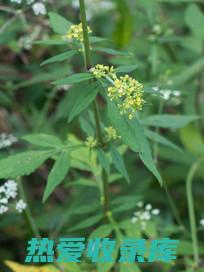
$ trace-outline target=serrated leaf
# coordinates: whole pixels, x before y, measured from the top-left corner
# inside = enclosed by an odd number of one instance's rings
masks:
[[[63,17],[62,16],[58,14],[53,12],[49,12],[49,18],[50,24],[54,32],[59,33],[57,34],[65,35],[68,31],[68,30],[71,25],[71,23]]]
[[[126,65],[117,67],[116,70],[117,73],[129,73],[133,71],[138,68],[138,65],[136,64],[132,65]]]
[[[87,81],[93,78],[93,75],[90,73],[77,73],[79,74],[75,74],[60,80],[58,80],[54,82],[52,83],[56,85],[73,84],[78,83],[85,81]]]
[[[130,179],[127,171],[126,168],[123,158],[116,149],[112,146],[111,145],[110,151],[113,163],[114,164],[116,168],[126,180],[129,184],[130,183]]]
[[[110,174],[110,163],[108,158],[104,151],[100,148],[97,149],[98,153],[98,158],[101,165],[108,175]]]
[[[0,160],[0,179],[3,178],[15,178],[20,176],[29,175],[33,172],[51,156],[56,152],[52,150],[49,151],[28,151],[24,152],[14,155],[8,157],[8,158]]]
[[[61,54],[55,56],[48,59],[41,64],[41,66],[57,62],[61,62],[67,60],[77,54],[77,51],[73,50],[70,51],[66,52],[65,52]]]
[[[47,185],[46,186],[43,197],[43,202],[45,202],[51,194],[62,181],[63,181],[67,174],[69,170],[70,166],[70,156],[69,151],[65,151],[61,153],[57,159],[48,177]]]
[[[99,86],[97,82],[96,83],[83,85],[83,88],[81,85],[75,89],[71,90],[70,92],[68,109],[68,121],[70,122],[78,115],[84,110],[92,103],[96,96],[99,90]]]
[[[43,134],[32,134],[30,135],[26,135],[22,137],[22,139],[32,144],[32,145],[44,147],[55,148],[57,146],[58,146],[62,145],[62,141],[57,137],[53,135]]]
[[[187,115],[183,116],[177,115],[164,114],[162,115],[153,115],[149,117],[142,121],[145,125],[153,126],[157,127],[168,128],[176,129],[184,127],[190,123],[191,122],[199,119],[200,118],[199,116],[191,115]]]

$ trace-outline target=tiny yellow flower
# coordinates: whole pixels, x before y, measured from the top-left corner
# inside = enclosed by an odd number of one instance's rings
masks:
[[[98,64],[94,67],[90,69],[92,70],[90,70],[96,78],[101,78],[106,76],[113,77],[115,76],[115,70],[113,66],[111,66],[111,67],[100,64]]]
[[[111,126],[107,127],[105,127],[106,136],[105,134],[107,141],[115,140],[121,137],[119,135],[118,137],[117,131]]]
[[[77,40],[81,42],[83,42],[83,32],[82,23],[81,23],[77,25],[71,25],[71,26],[68,31],[66,35],[66,38],[70,40]],[[88,26],[88,33],[91,33],[92,32],[90,28]]]
[[[117,104],[121,114],[127,115],[130,120],[134,117],[134,113],[139,110],[142,110],[142,107],[144,103],[143,95],[142,88],[143,90],[143,85],[136,80],[127,75],[124,76],[119,78],[114,79],[114,84],[108,88],[108,96],[109,96],[111,100],[115,101]]]
[[[85,144],[87,147],[92,148],[96,147],[97,143],[97,141],[94,137],[90,136],[89,135],[86,139]]]

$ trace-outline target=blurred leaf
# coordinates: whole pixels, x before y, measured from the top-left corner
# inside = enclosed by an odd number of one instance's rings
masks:
[[[165,145],[182,152],[182,149],[167,139],[163,136],[153,131],[146,129],[145,131],[145,135],[152,141]]]
[[[90,227],[92,227],[101,220],[103,216],[100,214],[92,216],[91,216],[88,218],[84,220],[80,220],[82,221],[78,224],[75,224],[75,226],[70,228],[69,231],[70,232],[72,232],[78,230],[84,229]]]
[[[95,229],[91,234],[88,239],[100,238],[104,238],[109,236],[113,230],[113,229],[112,225],[106,224],[107,225],[102,225]]]
[[[94,47],[93,50],[96,51],[102,52],[106,53],[110,55],[129,55],[132,53],[125,51],[121,51],[113,49],[100,47]]]
[[[109,176],[110,172],[110,163],[108,158],[105,152],[100,148],[97,149],[98,153],[98,157],[99,161],[103,168]]]
[[[81,82],[86,81],[93,78],[93,75],[89,73],[77,73],[79,74],[74,74],[66,78],[58,80],[54,82],[52,82],[56,85],[73,84]]]
[[[50,24],[54,32],[59,33],[57,34],[65,35],[68,31],[68,30],[71,25],[71,23],[63,17],[62,16],[58,14],[53,12],[49,12],[49,18]]]
[[[63,181],[67,174],[69,170],[70,164],[70,156],[69,152],[71,151],[63,151],[58,157],[50,173],[49,174],[46,187],[44,192],[43,199],[43,203],[45,202],[58,185]]]
[[[199,119],[200,118],[199,116],[191,115],[183,115],[185,116],[177,115],[164,114],[160,115],[153,115],[149,117],[142,121],[145,125],[160,127],[165,128],[169,128],[176,129],[184,127],[191,122]]]
[[[184,146],[191,152],[196,155],[199,155],[204,154],[204,142],[201,134],[198,128],[198,127],[193,124],[189,124],[189,125],[181,129],[180,130],[179,132],[180,138]],[[193,142],[192,140],[193,138]]]
[[[53,148],[57,146],[61,146],[62,145],[62,141],[57,137],[53,135],[43,134],[29,134],[31,135],[26,135],[22,137],[22,139],[32,144],[33,145],[37,146]]]
[[[127,171],[126,168],[123,158],[119,153],[116,148],[115,149],[112,145],[110,149],[110,150],[113,163],[116,168],[126,180],[129,184],[130,183],[130,179]]]
[[[41,45],[67,45],[67,41],[65,40],[40,40],[32,42],[32,44]]]
[[[132,263],[133,264],[129,263],[125,263],[127,264],[120,264],[120,272],[141,272],[141,271],[137,265],[138,264]]]
[[[198,5],[194,4],[190,4],[187,8],[185,12],[185,19],[186,23],[192,31],[194,35],[200,39],[204,39],[204,34],[202,26],[204,25],[204,15]]]
[[[20,176],[29,175],[33,172],[51,156],[56,152],[55,150],[51,150],[49,151],[28,151],[24,152],[14,155],[9,156],[8,158],[2,159],[0,161],[0,179],[3,178],[16,178]]]
[[[22,265],[12,261],[5,261],[5,264],[14,272],[32,272],[30,271],[35,272],[59,272],[59,270],[57,270],[54,266],[50,265],[40,266],[41,267],[37,266],[32,266]]]
[[[55,56],[48,59],[41,64],[41,66],[46,65],[51,63],[60,62],[67,60],[73,56],[77,54],[77,51],[73,50],[66,52]]]
[[[138,65],[136,64],[134,65],[126,65],[117,67],[116,70],[117,73],[129,73],[133,71],[138,68]]]

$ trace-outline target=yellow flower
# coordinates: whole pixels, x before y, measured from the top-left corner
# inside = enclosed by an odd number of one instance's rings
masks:
[[[90,70],[96,78],[101,78],[107,76],[109,76],[113,78],[115,75],[115,70],[113,66],[111,66],[111,67],[100,64],[98,64],[94,67],[90,69],[92,70]]]
[[[106,137],[107,141],[115,140],[121,137],[119,135],[118,137],[117,131],[111,126],[107,127],[105,127]]]
[[[86,138],[85,145],[90,148],[94,148],[97,144],[97,140],[93,137],[91,136],[89,136]]]
[[[128,75],[126,75],[118,79],[118,78],[115,79],[113,85],[108,88],[108,95],[110,99],[116,102],[120,110],[120,113],[123,114],[127,115],[130,120],[134,117],[134,113],[139,110],[142,110],[142,107],[144,103],[143,95],[142,88],[143,90],[143,85],[136,80],[132,78]]]
[[[83,32],[82,23],[81,23],[77,25],[71,25],[71,26],[68,31],[66,35],[66,38],[72,40],[77,40],[81,42],[83,42]],[[90,33],[92,32],[90,28],[88,26],[88,32]]]

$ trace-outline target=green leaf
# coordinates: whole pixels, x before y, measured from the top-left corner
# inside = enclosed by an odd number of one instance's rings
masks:
[[[77,51],[73,50],[66,52],[55,56],[48,59],[41,64],[41,66],[46,65],[51,63],[60,62],[67,60],[73,56],[77,54]]]
[[[93,75],[90,73],[77,73],[79,74],[74,74],[66,78],[59,80],[55,81],[54,84],[56,85],[73,84],[78,83],[89,80],[93,78]]]
[[[114,164],[116,168],[127,181],[129,183],[130,183],[130,179],[127,171],[126,168],[123,158],[115,148],[112,145],[110,149],[112,160],[113,160],[113,164]]]
[[[99,222],[102,218],[103,216],[100,214],[96,215],[86,218],[88,219],[82,220],[81,221],[79,224],[77,224],[73,227],[69,229],[69,233],[70,232],[83,229],[90,227],[94,225]]]
[[[204,39],[203,24],[204,26],[204,15],[198,5],[194,4],[190,4],[187,8],[185,12],[185,19],[186,23],[192,31],[194,35],[200,39]]]
[[[63,145],[62,144],[61,140],[57,137],[53,135],[43,134],[32,134],[30,135],[26,135],[22,137],[22,139],[32,144],[32,145],[44,147],[48,147],[55,148],[57,146]]]
[[[93,231],[89,237],[89,239],[100,238],[104,238],[109,236],[113,230],[113,229],[112,225],[108,224],[107,224],[100,226]]]
[[[14,155],[8,157],[8,158],[0,160],[0,179],[3,178],[15,178],[20,176],[29,175],[33,172],[51,156],[56,152],[52,150],[53,151],[28,151],[24,152]]]
[[[175,144],[170,141],[163,136],[153,131],[146,129],[145,132],[145,134],[150,140],[164,145],[170,147],[179,151],[182,152],[182,149]]]
[[[199,119],[200,118],[199,116],[191,115],[187,115],[183,116],[177,115],[164,114],[162,115],[153,115],[149,117],[142,121],[145,125],[160,127],[165,128],[169,128],[176,129],[184,127],[190,123],[191,122]]]
[[[98,158],[101,165],[108,175],[110,174],[110,163],[108,158],[104,151],[100,148],[97,149],[98,153]]]
[[[68,121],[70,122],[78,115],[90,105],[95,98],[99,90],[99,86],[97,82],[96,83],[83,85],[83,88],[81,85],[75,89],[71,90],[70,92],[69,101],[69,105],[67,105],[68,111]]]
[[[103,52],[110,55],[124,55],[128,56],[126,55],[131,55],[131,53],[126,51],[121,51],[113,49],[100,47],[96,47],[92,50],[96,51]]]
[[[122,116],[114,103],[109,101],[109,98],[108,101],[108,116],[111,123],[121,137],[124,143],[125,143],[134,151],[139,153],[140,158],[148,169],[152,172],[159,182],[161,185],[162,183],[162,179],[155,165],[152,157],[152,153],[150,148],[149,143],[146,138],[144,133],[144,129],[142,125],[137,119],[129,120],[124,116]]]
[[[126,65],[117,67],[116,70],[117,73],[129,73],[133,71],[138,68],[138,65],[136,64],[132,65]]]
[[[67,41],[65,40],[38,40],[33,42],[32,43],[32,44],[41,45],[67,45]]]
[[[125,264],[120,264],[120,272],[141,272],[141,271],[138,266],[134,263],[127,263]]]
[[[59,33],[57,34],[65,35],[68,31],[69,28],[71,24],[70,22],[60,15],[56,13],[52,12],[49,12],[49,18],[50,24],[54,32]]]
[[[69,151],[65,151],[61,153],[57,159],[48,177],[48,179],[45,191],[44,192],[43,199],[43,203],[45,202],[58,185],[63,181],[67,174],[69,170],[70,166],[70,156]]]

